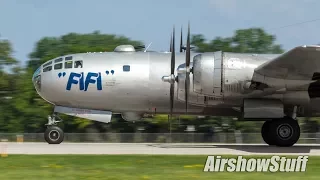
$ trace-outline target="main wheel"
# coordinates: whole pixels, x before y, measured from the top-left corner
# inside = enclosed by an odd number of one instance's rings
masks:
[[[261,134],[263,139],[266,144],[271,145],[275,145],[275,143],[272,136],[271,136],[270,132],[270,128],[272,121],[265,121],[265,122],[262,127],[261,130]]]
[[[57,126],[48,126],[48,127],[45,132],[44,134],[44,138],[47,143],[52,144],[60,144],[64,139],[64,133],[62,129]]]
[[[273,120],[271,124],[270,125],[270,132],[271,136],[275,143],[275,145],[283,147],[288,147],[292,146],[299,140],[300,136],[300,127],[297,121],[293,119],[286,117],[285,118],[277,120]]]

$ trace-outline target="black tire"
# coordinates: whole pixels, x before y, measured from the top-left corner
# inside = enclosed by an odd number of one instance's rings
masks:
[[[285,117],[285,118],[277,120],[272,121],[272,122],[270,126],[270,133],[275,143],[275,145],[282,147],[288,147],[292,146],[299,140],[300,136],[300,127],[297,121],[293,119]]]
[[[263,139],[266,144],[271,145],[275,145],[275,143],[273,139],[273,138],[270,133],[270,129],[272,121],[265,121],[265,122],[262,127],[261,130],[261,134]]]
[[[62,129],[57,126],[48,126],[48,127],[45,132],[44,134],[44,138],[47,143],[52,144],[60,144],[64,139],[64,133]]]

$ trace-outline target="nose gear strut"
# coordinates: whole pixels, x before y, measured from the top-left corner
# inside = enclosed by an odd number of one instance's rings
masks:
[[[49,114],[48,117],[48,123],[46,124],[47,128],[44,134],[44,138],[47,143],[52,144],[60,144],[64,139],[64,134],[63,130],[59,127],[57,125],[58,123],[63,121],[57,114],[55,111],[51,116]],[[57,119],[59,120],[56,120]]]

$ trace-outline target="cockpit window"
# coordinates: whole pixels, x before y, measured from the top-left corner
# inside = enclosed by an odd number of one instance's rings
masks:
[[[54,65],[54,69],[62,69],[62,65],[64,64],[61,63],[56,64]]]
[[[69,69],[72,68],[73,62],[71,61],[66,61],[65,64],[65,69]]]
[[[74,66],[74,68],[83,68],[83,61],[81,60],[77,60],[79,61],[75,61]]]
[[[43,71],[44,72],[51,71],[52,70],[52,66],[48,66],[44,68]]]
[[[68,60],[72,60],[72,56],[67,56],[69,57],[65,57],[66,62]]]
[[[63,58],[59,58],[55,60],[55,63],[62,62],[63,60]]]
[[[41,72],[41,67],[38,67],[38,68],[33,75],[33,79],[34,78],[40,74]]]
[[[43,68],[52,64],[52,61],[51,61],[47,62],[47,63],[43,65]]]

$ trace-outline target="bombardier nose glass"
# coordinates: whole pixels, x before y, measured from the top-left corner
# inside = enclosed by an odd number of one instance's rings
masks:
[[[34,73],[33,75],[33,79],[34,81],[35,77],[39,75],[41,71],[40,72],[41,68],[40,66]]]
[[[37,91],[40,91],[41,89],[41,79],[40,70],[40,66],[35,72],[33,76],[33,83]]]
[[[34,80],[34,84],[37,90],[40,91],[41,89],[41,75],[37,75],[39,76],[36,76]]]

